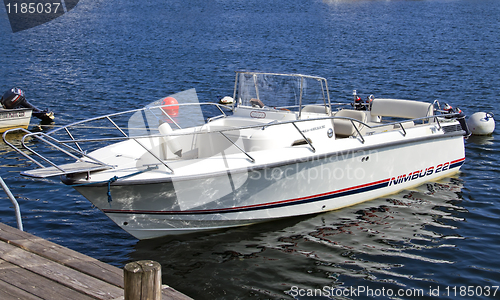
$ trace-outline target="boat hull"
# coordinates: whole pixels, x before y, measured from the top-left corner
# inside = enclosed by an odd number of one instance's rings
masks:
[[[338,209],[387,195],[456,173],[465,161],[464,141],[460,132],[429,139],[423,139],[354,149],[271,166],[264,166],[191,178],[173,179],[160,182],[137,181],[129,183],[115,183],[108,189],[107,184],[74,186],[76,190],[99,208],[120,227],[138,239],[148,239],[168,235],[246,225],[287,217],[319,213]]]
[[[0,109],[0,134],[10,129],[17,128],[22,128],[27,129],[32,115],[32,109],[22,108],[18,109]]]

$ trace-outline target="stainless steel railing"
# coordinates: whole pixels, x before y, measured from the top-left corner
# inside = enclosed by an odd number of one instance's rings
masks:
[[[14,206],[16,217],[17,225],[19,230],[23,231],[23,226],[21,216],[20,209],[19,205],[17,201],[4,181],[0,175],[0,184],[4,190],[7,195]]]
[[[109,142],[127,140],[133,140],[143,148],[157,160],[159,164],[164,165],[172,174],[175,171],[168,165],[166,161],[160,158],[139,140],[143,138],[160,137],[166,136],[159,134],[151,134],[143,136],[129,136],[112,118],[118,116],[156,108],[167,107],[165,106],[160,106],[133,110],[103,116],[73,123],[60,128],[55,129],[48,133],[39,132],[33,133],[23,129],[13,129],[5,132],[3,138],[7,145],[11,147],[26,158],[32,161],[40,167],[45,169],[45,166],[35,159],[7,141],[6,137],[9,133],[20,130],[28,134],[23,136],[21,146],[42,161],[66,174],[70,172],[65,169],[31,148],[26,143],[28,138],[35,138],[52,148],[78,161],[83,161],[83,157],[92,161],[90,163],[95,164],[104,168],[113,168],[113,167],[87,154],[79,144],[86,142]],[[226,135],[225,132],[239,130],[259,128],[263,130],[271,126],[282,126],[286,124],[292,124],[304,139],[314,153],[316,150],[310,141],[300,129],[297,124],[304,122],[309,122],[321,120],[336,120],[341,119],[350,121],[355,129],[361,143],[365,144],[365,138],[360,129],[363,125],[372,130],[382,127],[391,126],[398,124],[403,136],[407,135],[404,123],[411,121],[426,121],[434,120],[439,127],[438,130],[442,130],[439,118],[452,118],[460,114],[447,114],[445,115],[435,115],[407,120],[396,121],[373,126],[352,118],[331,116],[316,118],[293,120],[237,127],[226,128],[213,131],[202,131],[177,133],[174,131],[167,136],[193,135],[212,133],[219,133],[244,154],[253,162],[256,161],[249,153],[239,146]],[[110,123],[119,132],[121,136],[117,137],[109,137],[85,139],[76,139],[71,132],[72,128],[76,128],[80,125],[92,122],[98,120],[104,120]],[[63,129],[70,138],[67,140],[59,140],[51,136]],[[214,105],[221,111],[223,115],[212,118],[212,120],[226,117],[226,115],[219,105],[214,103],[209,104]],[[160,109],[161,113],[172,119],[167,113]],[[70,144],[74,144],[77,148],[70,146]],[[174,124],[181,128],[177,123]],[[75,173],[75,169],[71,172]]]

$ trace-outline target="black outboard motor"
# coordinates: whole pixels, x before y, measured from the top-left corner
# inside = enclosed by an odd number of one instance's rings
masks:
[[[462,130],[465,131],[465,136],[468,137],[472,134],[468,127],[468,126],[465,119],[465,114],[459,109],[461,108],[454,108],[447,103],[446,102],[443,109],[446,113],[451,114],[459,114],[455,116],[456,120],[460,123]]]
[[[7,109],[25,108],[29,108],[33,110],[33,116],[37,117],[43,121],[54,121],[54,113],[47,110],[49,109],[41,110],[29,103],[26,99],[23,91],[19,88],[12,88],[3,94],[2,98],[0,99],[0,103]]]

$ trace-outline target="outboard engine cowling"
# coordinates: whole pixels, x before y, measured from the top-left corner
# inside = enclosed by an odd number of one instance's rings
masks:
[[[7,109],[13,109],[18,107],[22,105],[26,100],[24,94],[24,92],[19,88],[12,88],[12,89],[5,92],[0,100],[1,104]]]
[[[25,108],[29,108],[33,110],[32,115],[44,121],[50,121],[54,120],[54,113],[47,109],[41,110],[30,103],[26,100],[24,92],[19,88],[12,88],[3,94],[2,98],[0,99],[0,103],[7,109]]]

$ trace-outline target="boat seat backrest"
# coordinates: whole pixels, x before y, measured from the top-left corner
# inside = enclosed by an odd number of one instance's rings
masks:
[[[335,134],[339,136],[350,136],[356,133],[355,125],[361,131],[364,125],[357,122],[353,122],[347,119],[334,119],[334,126]],[[348,109],[344,109],[339,111],[334,115],[337,117],[345,117],[355,119],[360,121],[366,124],[367,118],[365,111],[352,110]]]
[[[328,114],[330,113],[330,109],[324,105],[307,105],[303,107],[302,108],[301,112],[308,112],[317,113]]]
[[[176,155],[180,157],[182,156],[182,152],[183,150],[178,140],[180,138],[171,136],[170,135],[173,131],[170,125],[166,122],[163,122],[158,128],[159,131],[161,135],[165,135],[163,137],[164,144],[167,148],[169,150]]]
[[[425,117],[433,115],[433,104],[429,103],[410,100],[390,99],[377,98],[372,101],[371,106],[371,115],[374,116],[389,117],[406,118],[411,119]]]

